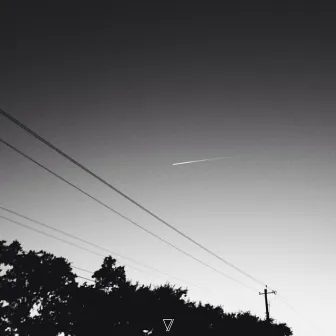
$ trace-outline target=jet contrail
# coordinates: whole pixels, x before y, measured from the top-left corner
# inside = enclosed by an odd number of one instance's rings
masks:
[[[230,157],[217,157],[219,158],[214,158],[204,159],[191,161],[176,163],[173,164],[173,166],[186,164],[199,162],[210,161],[222,159],[227,158],[232,158]]]

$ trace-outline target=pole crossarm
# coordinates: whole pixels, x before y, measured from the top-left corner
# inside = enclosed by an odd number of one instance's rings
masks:
[[[259,292],[259,295],[271,294],[275,294],[276,296],[277,292],[278,291],[270,291],[272,292],[262,293]]]

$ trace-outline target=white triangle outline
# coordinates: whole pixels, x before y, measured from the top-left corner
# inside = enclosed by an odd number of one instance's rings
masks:
[[[166,332],[169,332],[174,321],[174,319],[163,319],[163,322],[165,326],[166,330]],[[169,323],[167,326],[166,322],[169,321]]]

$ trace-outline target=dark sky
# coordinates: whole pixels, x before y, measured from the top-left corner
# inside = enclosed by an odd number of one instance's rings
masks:
[[[180,229],[248,272],[276,286],[306,315],[316,317],[316,324],[324,325],[329,320],[322,305],[332,308],[336,293],[325,285],[336,281],[336,273],[330,267],[335,258],[335,215],[334,202],[336,189],[335,42],[335,11],[321,3],[315,7],[297,2],[287,5],[255,2],[211,5],[165,1],[147,2],[138,1],[110,2],[100,6],[68,1],[3,1],[0,10],[0,107],[6,111]],[[239,296],[240,288],[169,249],[78,194],[8,149],[1,145],[1,204],[17,211],[86,238],[200,285],[211,286],[217,294],[192,293],[198,298],[225,305],[228,310],[247,309],[263,317],[263,302],[259,296]],[[147,227],[230,274],[230,270],[199,251],[62,159],[2,117],[0,127],[3,138]],[[82,267],[92,269],[99,265],[99,260],[81,257],[81,253],[1,221],[4,239],[19,239],[29,248],[44,248],[65,256]],[[296,336],[306,334],[300,323],[276,300],[272,306],[273,316],[295,327]],[[174,167],[172,163],[229,155],[231,159]],[[320,294],[325,288],[329,295]]]

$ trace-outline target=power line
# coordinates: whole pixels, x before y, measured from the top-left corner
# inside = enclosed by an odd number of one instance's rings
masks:
[[[91,274],[95,273],[93,272],[88,270],[75,266],[71,265],[72,268],[75,269],[80,270],[87,273]]]
[[[75,269],[88,273],[92,275],[94,272],[78,267],[71,265],[72,269]],[[89,281],[95,283],[95,280],[86,278],[87,277],[83,277],[76,274],[76,277]]]
[[[101,254],[73,243],[55,236],[31,227],[31,226],[26,225],[18,222],[9,218],[0,215],[0,218],[4,219],[12,223],[33,231],[37,232],[41,234],[62,242],[75,247],[86,251],[93,254],[103,257],[105,257],[106,256]],[[190,286],[195,288],[202,289],[202,287],[179,278],[158,270],[152,269],[157,272],[165,275],[172,279],[174,279],[184,283]],[[125,264],[126,266],[135,269],[136,271],[152,276],[149,273],[137,268],[136,267]],[[92,274],[94,273],[85,269],[73,266],[71,267],[73,268],[84,271],[88,273]],[[0,208],[4,209],[5,208],[1,207]],[[136,263],[138,262],[133,261]]]
[[[63,239],[47,233],[40,230],[36,229],[24,224],[18,222],[7,217],[3,216],[0,215],[0,219],[1,218],[13,223],[14,224],[24,227],[28,229],[39,233],[49,237],[60,241],[67,244],[86,251],[90,253],[94,254],[101,257],[105,257],[105,255],[99,253],[76,244]]]
[[[78,278],[79,278],[92,282],[96,282],[92,279],[91,279],[77,275],[75,276]]]
[[[188,284],[195,287],[199,287],[199,286],[192,284],[191,284],[184,280],[173,276],[165,272],[158,270],[157,269],[140,262],[130,258],[126,257],[115,252],[88,241],[80,238],[74,235],[68,233],[62,230],[58,229],[46,224],[26,216],[19,213],[10,209],[0,206],[0,210],[1,209],[15,215],[30,221],[36,224],[47,228],[67,236],[71,238],[82,242],[91,246],[112,254],[124,259],[128,260],[136,264],[140,265],[158,273],[162,274],[171,278]],[[87,250],[90,251],[92,250]]]
[[[98,255],[96,256],[106,257],[106,255],[101,254],[73,243],[63,239],[34,228],[33,228],[29,226],[18,222],[9,218],[0,215],[0,218],[4,219],[17,225],[24,227],[28,229],[39,233],[60,241],[67,244],[71,245],[75,247],[86,251],[93,254]],[[185,283],[189,283],[186,281],[170,275],[167,273],[158,270],[152,269],[159,273],[161,273],[173,279],[173,278],[177,280],[181,281]],[[142,270],[133,266],[129,265],[125,263],[126,266],[134,269],[139,272],[149,275],[151,275],[149,273]],[[199,287],[200,286],[190,284],[195,287]],[[149,266],[143,265],[144,266],[150,268]],[[136,263],[138,262],[132,261]]]
[[[102,257],[106,257],[106,255],[101,254],[94,251],[78,245],[63,239],[47,233],[29,226],[18,222],[14,220],[4,216],[0,215],[0,218],[4,219],[12,223],[20,226],[39,233],[41,234],[57,240],[72,246],[96,255]],[[142,270],[130,265],[127,265],[125,262],[125,265],[136,270],[140,272],[144,272],[144,273],[148,274],[148,273]]]
[[[297,309],[296,309],[289,303],[288,303],[287,299],[285,300],[283,296],[284,295],[279,295],[280,300],[285,304],[293,311],[305,321],[307,323],[311,325],[314,329],[320,333],[322,332],[324,334],[326,333],[322,330],[308,319],[309,318],[304,317],[304,315],[300,314]],[[313,335],[313,333],[309,328],[309,330]],[[315,332],[314,333],[315,335]]]
[[[96,256],[106,257],[106,255],[101,254],[73,243],[63,239],[34,228],[33,228],[29,226],[18,222],[9,218],[0,215],[0,218],[4,219],[12,223],[20,226],[39,233],[67,244],[86,251],[93,254],[98,255]],[[162,272],[157,270],[154,271],[164,274],[169,277],[173,279],[175,279],[185,283],[189,283],[186,281],[170,275],[167,273]],[[137,271],[145,274],[150,275],[149,273],[142,270],[133,266],[129,265],[125,263],[126,266],[132,268]],[[200,287],[196,285],[190,284],[191,286],[200,288]],[[81,270],[88,272],[87,270],[81,269]],[[80,269],[79,267],[72,267],[75,268]]]
[[[51,226],[36,220],[28,217],[17,212],[9,209],[2,206],[0,206],[0,210],[1,209],[8,212],[25,219],[30,221],[36,224],[47,228],[67,236],[71,238],[82,242],[91,246],[112,254],[135,263],[152,270],[159,273],[170,276],[170,275],[164,272],[158,270],[152,267],[140,262],[128,257],[126,257],[117,253],[113,251],[100,246],[96,244],[90,242],[79,237],[68,233],[64,231]]]
[[[95,201],[102,205],[106,208],[123,218],[132,224],[163,242],[168,245],[180,252],[196,261],[201,264],[207,267],[239,284],[255,292],[255,289],[229,276],[217,269],[211,266],[199,259],[181,249],[170,243],[156,234],[145,228],[139,224],[118,212],[95,197],[89,194],[77,186],[73,184],[43,165],[21,151],[4,140],[0,138],[0,142],[1,142],[29,160],[39,166],[64,182]]]
[[[125,194],[102,178],[59,149],[53,145],[48,141],[29,128],[23,124],[18,120],[6,112],[0,109],[0,113],[30,134],[67,159],[77,166],[110,188],[129,201],[156,219],[160,222],[202,249],[216,258],[223,262],[237,271],[263,286],[266,286],[263,282],[250,275],[218,255],[187,235],[170,224]]]

